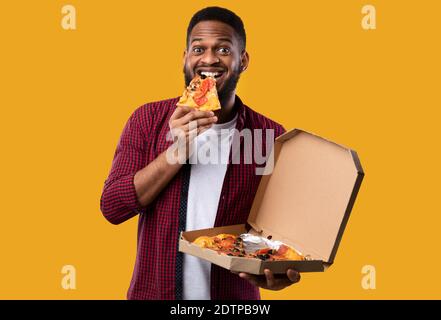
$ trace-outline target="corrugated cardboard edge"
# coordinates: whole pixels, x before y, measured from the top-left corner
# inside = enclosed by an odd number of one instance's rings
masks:
[[[353,159],[356,169],[358,173],[351,195],[350,199],[347,206],[340,228],[337,235],[336,241],[330,256],[328,263],[331,264],[333,263],[335,257],[345,229],[351,212],[353,207],[363,179],[364,177],[364,172],[362,167],[357,153],[353,150],[349,149]]]
[[[331,140],[314,133],[309,131],[298,128],[295,128],[288,131],[276,138],[276,141],[281,141],[279,142],[285,141],[290,139],[296,135],[302,132],[309,134],[333,144],[348,150],[352,150],[345,145],[339,144]]]

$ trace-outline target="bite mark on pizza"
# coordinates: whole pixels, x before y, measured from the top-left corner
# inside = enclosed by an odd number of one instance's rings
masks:
[[[198,109],[202,111],[212,111],[221,109],[221,107],[216,88],[216,80],[214,74],[209,72],[205,72],[201,75],[197,74],[192,80],[185,90],[183,94],[177,104],[177,106],[185,106]]]

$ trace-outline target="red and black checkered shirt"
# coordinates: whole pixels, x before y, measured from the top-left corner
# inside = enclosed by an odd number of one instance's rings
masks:
[[[106,219],[114,224],[119,224],[139,214],[137,245],[137,257],[131,282],[127,295],[127,299],[166,299],[171,300],[176,298],[176,287],[177,245],[179,234],[179,208],[184,175],[181,169],[151,204],[146,207],[140,205],[137,198],[133,181],[135,173],[143,168],[169,147],[173,143],[165,138],[169,130],[168,122],[176,106],[177,98],[142,105],[129,118],[118,143],[109,175],[105,182],[101,200],[101,210]],[[246,223],[261,176],[255,173],[256,164],[243,161],[238,164],[232,163],[230,154],[230,162],[227,167],[215,221],[215,227]],[[227,270],[212,264],[211,279],[211,299],[260,299],[259,289]],[[238,114],[236,127],[240,132],[243,128],[254,129],[274,129],[274,137],[278,136],[285,131],[282,126],[249,108],[237,96],[234,108]],[[242,138],[240,144],[241,159],[243,159],[244,145]],[[266,154],[264,142],[262,155]],[[262,141],[266,141],[264,130]]]

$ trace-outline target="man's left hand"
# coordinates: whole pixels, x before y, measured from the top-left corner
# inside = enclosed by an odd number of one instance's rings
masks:
[[[264,270],[265,275],[253,275],[246,273],[239,273],[240,277],[247,280],[254,285],[261,288],[271,290],[280,290],[293,284],[299,282],[301,277],[299,273],[292,269],[287,269],[286,275],[284,274],[278,275],[274,275],[273,272],[268,269]]]

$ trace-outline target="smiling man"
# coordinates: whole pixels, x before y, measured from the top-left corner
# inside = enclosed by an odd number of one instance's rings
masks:
[[[275,276],[267,269],[264,276],[253,276],[245,273],[235,274],[197,258],[178,253],[178,240],[180,231],[246,223],[261,176],[256,174],[256,163],[221,161],[217,163],[202,164],[191,160],[194,154],[186,154],[186,163],[170,160],[170,155],[178,157],[172,149],[174,132],[179,132],[186,145],[211,146],[217,138],[214,147],[223,159],[231,159],[231,141],[235,133],[249,130],[262,129],[264,141],[267,132],[272,130],[275,138],[284,132],[283,127],[246,106],[236,94],[236,86],[242,73],[248,68],[249,56],[246,50],[246,35],[242,21],[236,14],[224,8],[208,7],[198,12],[192,17],[187,30],[187,47],[184,53],[184,73],[187,86],[194,76],[203,72],[215,73],[217,89],[222,108],[216,112],[202,111],[187,107],[176,107],[179,98],[145,104],[137,109],[128,120],[116,149],[110,173],[106,180],[101,198],[101,211],[112,224],[119,224],[135,216],[139,215],[138,230],[137,257],[127,298],[135,299],[260,299],[258,287],[274,290],[280,290],[300,280],[300,276],[295,270],[287,270],[286,275]],[[240,139],[239,159],[243,159],[246,147]]]

